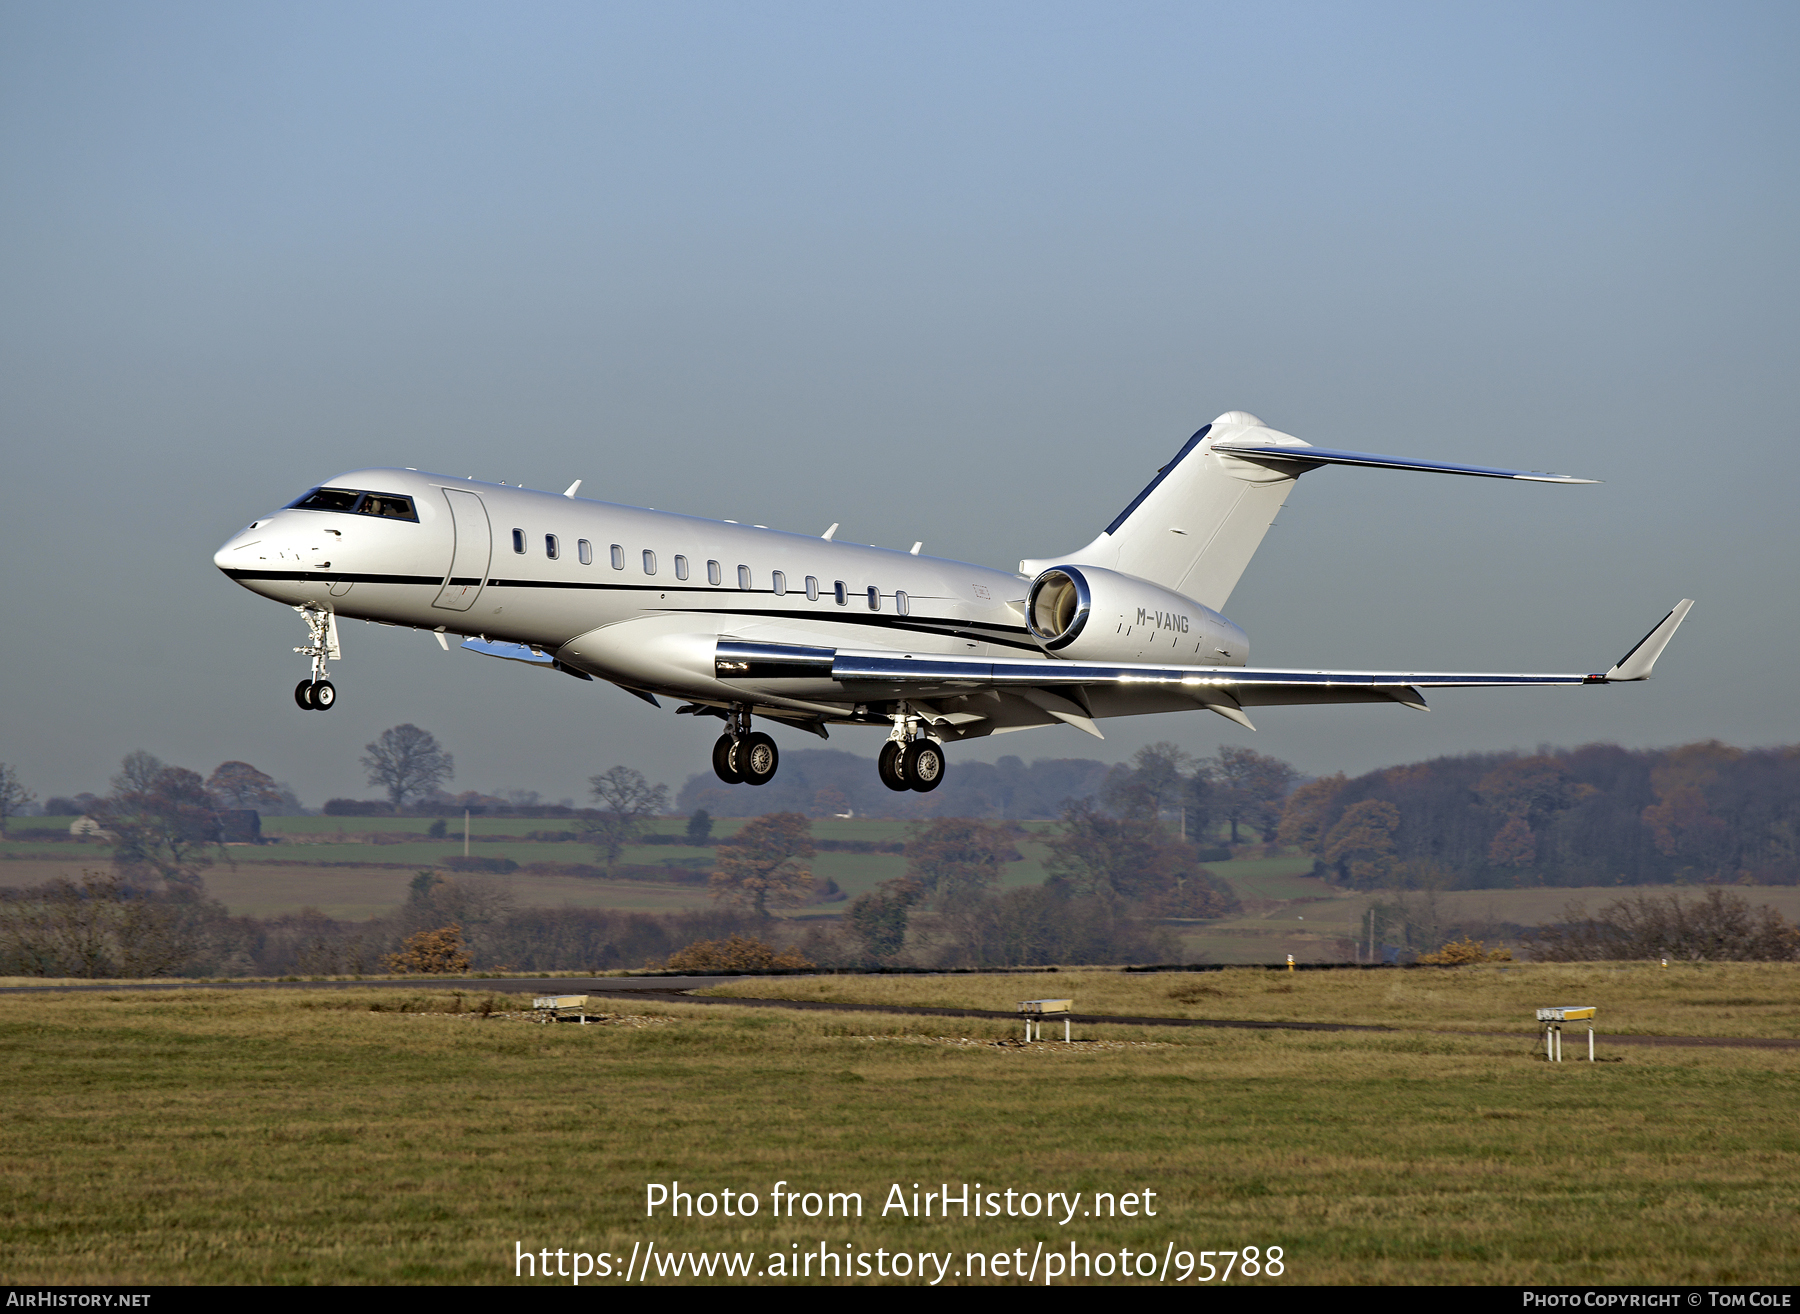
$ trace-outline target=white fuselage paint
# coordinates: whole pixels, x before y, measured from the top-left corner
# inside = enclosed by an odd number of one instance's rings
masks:
[[[781,531],[411,471],[379,469],[346,473],[321,486],[410,496],[418,523],[341,512],[284,509],[256,521],[218,549],[214,563],[247,589],[290,606],[317,606],[350,618],[531,645],[573,668],[632,688],[718,704],[744,701],[744,686],[721,683],[714,673],[714,645],[719,638],[853,650],[977,657],[1042,657],[1020,610],[1030,580],[1012,572]],[[1248,645],[1240,629],[1199,602],[1171,616],[1166,590],[1146,585],[1144,599],[1121,596],[1089,628],[1120,635],[1112,660],[1242,666]],[[834,720],[865,720],[829,682],[759,693],[755,701]],[[591,564],[580,561],[580,541],[591,544]],[[686,558],[687,579],[676,578],[677,556]],[[718,562],[719,583],[709,582],[708,562]],[[807,577],[817,579],[817,599],[808,597]],[[557,556],[548,554],[546,535],[556,536]],[[775,590],[775,572],[785,576],[785,592]]]

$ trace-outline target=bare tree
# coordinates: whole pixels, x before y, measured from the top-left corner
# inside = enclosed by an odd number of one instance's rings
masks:
[[[211,864],[204,850],[218,842],[219,821],[215,804],[198,772],[163,765],[151,755],[140,751],[129,754],[114,781],[115,792],[96,804],[89,814],[114,836],[113,862],[121,874],[132,881],[159,875],[171,889],[196,897],[201,890],[200,869]]]
[[[121,769],[110,781],[116,794],[147,792],[155,788],[157,775],[165,768],[163,762],[152,754],[140,749],[128,753],[122,761]]]
[[[666,785],[650,786],[646,778],[634,769],[619,764],[590,779],[591,794],[600,805],[600,815],[587,824],[587,838],[598,848],[608,870],[616,865],[624,846],[634,838],[645,819],[667,810],[669,793]]]
[[[1800,930],[1789,924],[1777,909],[1765,904],[1753,909],[1741,895],[1713,887],[1702,898],[1684,903],[1678,893],[1619,900],[1590,917],[1580,904],[1569,904],[1560,923],[1542,925],[1523,937],[1529,957],[1541,961],[1642,960],[1667,956],[1692,961],[1792,961],[1800,957]]]
[[[429,793],[454,775],[453,756],[444,751],[432,735],[409,723],[385,730],[377,740],[366,745],[367,755],[360,760],[367,773],[368,783],[384,788],[395,811],[401,811],[408,799]]]
[[[8,818],[21,813],[25,807],[35,799],[35,795],[23,787],[16,769],[6,763],[0,763],[0,838],[5,837]]]

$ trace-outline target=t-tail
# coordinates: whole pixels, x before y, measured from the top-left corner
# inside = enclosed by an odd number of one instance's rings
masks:
[[[1322,465],[1333,464],[1570,484],[1599,482],[1540,472],[1412,459],[1312,446],[1298,438],[1268,428],[1255,415],[1232,410],[1202,428],[1092,543],[1069,555],[1020,562],[1020,572],[1032,576],[1061,564],[1089,565],[1118,571],[1172,589],[1217,611],[1223,608],[1299,476]]]

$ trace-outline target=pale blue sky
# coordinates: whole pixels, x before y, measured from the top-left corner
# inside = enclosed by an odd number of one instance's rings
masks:
[[[589,774],[624,760],[673,785],[706,766],[707,729],[603,688],[551,680],[390,630],[349,626],[338,711],[304,716],[291,707],[300,623],[219,577],[209,554],[233,529],[342,468],[409,464],[588,495],[872,541],[1005,566],[1087,542],[1201,422],[1235,407],[1324,445],[1555,469],[1608,481],[1571,489],[1330,469],[1306,476],[1227,609],[1265,663],[1561,670],[1603,668],[1683,595],[1700,603],[1651,684],[1620,689],[1440,694],[1430,715],[1376,707],[1266,711],[1257,736],[1203,715],[1108,722],[1106,745],[1061,728],[955,747],[952,756],[1125,756],[1145,741],[1248,742],[1315,773],[1536,743],[1796,742],[1794,536],[1799,14],[1791,5],[335,5],[0,3],[0,498],[11,565],[0,752],[40,795],[94,788],[135,747],[201,769],[241,757],[294,784],[308,802],[360,791],[360,745],[402,720],[433,729],[458,758],[458,786],[578,794]],[[832,743],[872,755],[880,737],[843,732]]]

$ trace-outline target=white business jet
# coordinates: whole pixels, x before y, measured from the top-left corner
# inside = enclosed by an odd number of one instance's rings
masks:
[[[587,680],[604,679],[659,707],[658,694],[683,701],[677,712],[723,719],[712,762],[723,781],[766,784],[779,765],[776,741],[752,727],[753,716],[826,736],[829,724],[887,727],[878,773],[890,789],[931,791],[944,779],[943,743],[1065,722],[1098,737],[1100,719],[1203,708],[1252,729],[1248,708],[1371,701],[1423,709],[1425,688],[1599,684],[1643,680],[1693,604],[1685,599],[1605,674],[1498,674],[1293,670],[1250,667],[1247,635],[1220,611],[1298,477],[1322,465],[1360,466],[1567,484],[1596,482],[1535,472],[1413,460],[1312,446],[1233,411],[1201,429],[1091,544],[1061,556],[1022,561],[1017,573],[834,540],[835,524],[820,537],[577,499],[578,482],[561,495],[399,469],[345,473],[231,537],[214,564],[247,589],[296,608],[308,625],[311,674],[294,692],[300,708],[326,710],[337,700],[326,662],[340,659],[339,618],[359,618],[464,637],[462,647]]]

